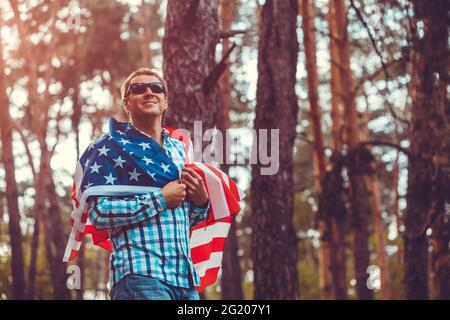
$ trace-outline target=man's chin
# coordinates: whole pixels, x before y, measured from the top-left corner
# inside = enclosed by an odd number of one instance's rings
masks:
[[[135,113],[135,116],[139,117],[150,118],[160,117],[161,115],[160,111],[158,110],[147,109],[143,108],[145,109],[139,109],[139,111]]]

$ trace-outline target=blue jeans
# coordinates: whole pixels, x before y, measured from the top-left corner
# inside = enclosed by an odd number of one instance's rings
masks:
[[[130,274],[132,275],[127,275],[123,278],[115,285],[113,287],[110,294],[112,300],[199,300],[199,296],[195,287],[188,288],[176,287],[168,284],[158,279],[148,276]]]

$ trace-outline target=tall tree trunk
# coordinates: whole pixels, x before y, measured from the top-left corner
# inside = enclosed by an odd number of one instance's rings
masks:
[[[254,273],[254,299],[297,299],[299,295],[296,252],[296,239],[292,223],[293,209],[293,147],[296,134],[295,129],[297,122],[298,106],[295,91],[298,45],[296,34],[296,21],[298,13],[298,7],[297,0],[267,0],[263,6],[259,35],[258,74],[256,115],[254,125],[255,130],[264,129],[279,129],[279,142],[276,146],[279,150],[279,171],[273,175],[265,175],[261,173],[262,164],[258,163],[252,166],[251,200],[252,206],[252,254]]]
[[[341,150],[344,132],[343,127],[343,115],[342,86],[340,76],[340,71],[341,63],[338,50],[339,40],[342,36],[338,27],[336,14],[335,1],[331,0],[329,3],[327,20],[328,20],[329,35],[330,39],[329,41],[330,51],[330,72],[331,106],[331,110],[332,126],[331,130],[332,140],[332,148],[334,153],[340,153]]]
[[[321,110],[319,104],[318,89],[319,81],[317,71],[316,54],[315,31],[314,21],[315,15],[315,5],[314,0],[302,0],[301,5],[301,10],[303,29],[305,53],[305,61],[307,72],[308,95],[311,111],[311,121],[313,134],[314,148],[313,155],[314,177],[315,187],[320,198],[321,186],[321,181],[325,172],[325,158],[323,140],[321,128]],[[318,223],[320,235],[320,245],[318,250],[319,270],[319,281],[321,296],[322,299],[329,300],[333,298],[333,293],[331,267],[331,230],[329,230],[330,223],[324,220],[329,218],[327,212],[317,215],[323,219],[318,219]]]
[[[7,208],[9,219],[8,226],[11,250],[12,291],[12,298],[17,300],[26,298],[25,291],[24,258],[23,259],[22,237],[20,225],[20,215],[18,203],[18,190],[15,175],[15,166],[13,154],[12,128],[9,111],[9,101],[6,94],[6,81],[4,72],[5,68],[3,58],[3,44],[0,37],[0,122],[2,153],[1,154],[5,173],[6,187],[6,194]]]
[[[37,256],[39,248],[40,228],[40,220],[37,210],[33,209],[34,223],[34,228],[32,237],[31,241],[30,260],[30,264],[28,272],[28,298],[32,300],[35,298],[36,288],[37,261]]]
[[[169,93],[168,92],[169,105],[165,117],[165,123],[174,127],[188,129],[192,134],[195,120],[202,121],[203,130],[214,126],[216,116],[220,102],[217,82],[219,74],[215,68],[215,48],[220,39],[218,19],[218,0],[205,1],[193,0],[188,1],[174,0],[168,0],[167,15],[165,26],[165,36],[163,42],[164,76],[168,83]],[[199,155],[199,150],[194,150],[196,160]]]
[[[377,260],[380,271],[380,298],[384,300],[390,300],[390,295],[389,266],[385,249],[385,232],[382,218],[381,195],[379,182],[375,172],[373,175],[368,175],[364,176],[365,183],[368,191],[372,215],[373,228],[375,239],[375,244],[377,256]],[[367,107],[364,113],[364,117],[362,133],[361,135],[364,140],[370,140],[370,133],[368,128],[369,116],[369,111]]]
[[[437,291],[437,299],[446,300],[450,300],[450,251],[449,247],[450,243],[450,220],[449,215],[444,212],[436,223],[433,229],[434,234],[433,239],[434,254],[433,257],[433,266],[436,291]]]
[[[364,182],[363,178],[355,166],[349,166],[351,207],[352,207],[351,218],[351,227],[353,236],[354,262],[357,295],[359,299],[373,299],[372,293],[367,286],[368,275],[367,270],[370,263],[368,244],[369,233],[368,226],[368,222],[370,215],[369,193]],[[341,64],[339,69],[342,88],[345,88],[342,97],[344,104],[346,119],[346,139],[349,153],[358,146],[359,140],[358,120],[355,103],[354,89],[351,69],[350,68],[350,44],[347,29],[348,18],[347,17],[347,9],[343,0],[334,0],[336,24],[339,31],[339,40],[338,51],[339,59]]]
[[[445,215],[444,205],[448,198],[448,182],[449,176],[445,168],[449,166],[449,117],[447,93],[448,77],[448,22],[449,2],[444,0],[428,1],[413,1],[414,5],[415,20],[423,22],[422,34],[416,33],[413,45],[416,53],[414,63],[415,73],[411,76],[415,81],[415,95],[411,110],[410,150],[411,154],[408,165],[408,180],[407,207],[405,215],[405,231],[404,235],[405,245],[405,283],[406,295],[407,299],[425,299],[429,297],[427,278],[427,252],[428,246],[426,232],[428,227],[432,227],[433,223]],[[442,252],[444,260],[448,246],[447,242],[447,249]]]
[[[336,11],[334,1],[329,1],[328,20],[330,43],[330,70],[331,104],[331,114],[332,122],[331,135],[332,137],[331,142],[333,153],[333,158],[338,158],[342,151],[342,143],[344,135],[343,116],[342,87],[340,77],[340,70],[341,64],[338,52],[338,40],[340,36],[336,18]],[[346,244],[346,223],[347,213],[345,209],[339,210],[334,210],[333,203],[330,203],[330,211],[325,213],[332,215],[329,220],[331,232],[332,246],[330,266],[332,274],[333,287],[335,299],[347,299]],[[323,201],[327,201],[335,198],[339,203],[343,204],[343,187],[338,176],[340,176],[339,167],[335,169],[336,161],[332,161],[332,172],[329,177],[336,187],[335,191],[330,190],[329,196],[322,197]],[[327,180],[323,179],[323,188],[328,187]],[[329,204],[324,204],[327,208]]]
[[[141,41],[141,47],[143,63],[143,66],[152,68],[152,53],[149,47],[151,39],[151,29],[147,27],[150,18],[147,10],[151,10],[148,3],[145,2],[145,0],[141,0],[141,3],[139,11],[140,23],[143,30]]]
[[[223,300],[242,300],[243,298],[241,270],[239,258],[237,254],[238,250],[238,242],[236,234],[236,220],[230,228],[224,250],[221,283],[221,295]],[[222,103],[222,107],[217,116],[217,128],[225,136],[226,131],[229,127],[229,114],[230,110],[232,86],[231,81],[231,72],[228,67],[224,72],[219,82],[220,86],[220,92]],[[221,30],[230,30],[233,22],[235,20],[237,7],[237,0],[220,0],[220,14],[219,14]],[[230,40],[227,38],[222,40],[223,53],[227,53],[230,48]],[[221,167],[224,172],[228,173],[229,166],[225,160]],[[226,145],[224,144],[223,154],[226,155]]]
[[[47,260],[50,270],[54,299],[63,300],[68,300],[71,296],[66,284],[67,277],[66,270],[66,264],[62,262],[64,251],[64,244],[66,239],[62,221],[61,222],[60,210],[58,200],[55,196],[55,187],[50,169],[50,152],[41,149],[41,162],[38,180],[36,186],[37,190],[41,190],[35,195],[42,197],[45,208],[43,212],[42,220],[45,232],[45,244]]]
[[[375,237],[375,244],[376,248],[378,265],[380,269],[380,279],[381,283],[380,292],[380,298],[384,300],[390,300],[390,293],[389,266],[385,249],[385,233],[382,218],[380,186],[378,180],[375,176],[366,176],[364,177],[369,194],[372,211],[372,219]]]

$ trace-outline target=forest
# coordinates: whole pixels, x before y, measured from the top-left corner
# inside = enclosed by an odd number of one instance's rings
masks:
[[[167,80],[169,108],[164,120],[167,126],[196,131],[194,123],[230,136],[231,148],[217,144],[214,152],[223,151],[227,161],[211,161],[234,180],[246,195],[240,202],[241,210],[234,218],[227,237],[217,281],[200,293],[203,300],[426,300],[450,300],[450,56],[449,52],[450,2],[443,0],[12,0],[0,0],[0,300],[109,300],[110,252],[94,245],[86,236],[77,258],[68,264],[62,260],[71,228],[72,188],[76,163],[92,141],[108,131],[108,118],[128,121],[119,89],[129,74],[142,66],[158,70]],[[80,268],[79,287],[69,286],[70,266]]]

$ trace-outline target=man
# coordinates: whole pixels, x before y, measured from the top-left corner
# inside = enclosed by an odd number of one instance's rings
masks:
[[[130,74],[121,87],[121,94],[126,112],[129,116],[131,124],[128,128],[139,132],[158,144],[161,149],[181,172],[180,178],[168,183],[163,187],[145,194],[139,194],[131,196],[94,196],[88,198],[89,217],[93,225],[98,229],[108,229],[113,248],[110,261],[111,300],[131,299],[174,300],[198,300],[199,296],[195,288],[200,282],[190,257],[189,236],[189,228],[206,218],[209,208],[208,193],[201,177],[192,169],[184,167],[185,154],[183,143],[169,137],[168,131],[162,127],[162,115],[168,107],[166,82],[156,71],[142,67]],[[152,162],[148,155],[148,150],[144,143],[140,157]],[[131,177],[137,179],[137,172]]]

